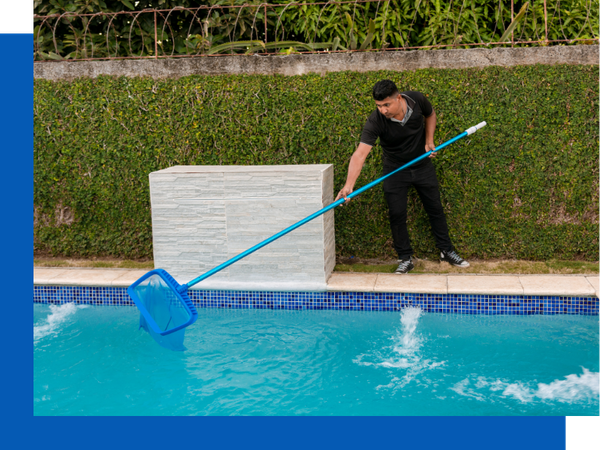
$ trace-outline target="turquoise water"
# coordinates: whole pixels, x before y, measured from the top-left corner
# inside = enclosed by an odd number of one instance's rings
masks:
[[[198,321],[188,329],[185,342],[187,352],[172,352],[157,345],[147,333],[138,330],[139,315],[136,308],[35,304],[34,309],[34,415],[599,415],[599,346],[598,317],[570,316],[479,316],[424,313],[412,307],[399,313],[385,312],[291,311],[200,309]]]

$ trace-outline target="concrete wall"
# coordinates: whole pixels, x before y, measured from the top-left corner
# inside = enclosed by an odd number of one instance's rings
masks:
[[[246,74],[268,74],[299,75],[307,73],[321,73],[347,71],[363,72],[381,70],[389,70],[400,71],[427,68],[458,68],[544,64],[574,64],[597,65],[599,57],[598,45],[579,45],[525,48],[508,48],[453,50],[367,52],[273,56],[220,56],[185,58],[62,62],[34,62],[34,77],[52,80],[69,79],[80,77],[96,77],[100,75],[127,76],[148,76],[156,78],[175,78],[190,75]]]
[[[333,165],[280,165],[274,166],[177,166],[151,173],[150,182],[155,267],[165,269],[180,283],[186,283],[330,204],[333,200]],[[335,267],[334,211],[329,211],[198,284],[199,289],[314,291],[325,290],[327,280]]]

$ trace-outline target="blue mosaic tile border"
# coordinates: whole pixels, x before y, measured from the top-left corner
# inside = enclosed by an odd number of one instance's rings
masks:
[[[427,312],[446,313],[498,315],[567,314],[597,316],[599,309],[599,299],[595,297],[523,296],[495,295],[375,293],[351,292],[276,292],[254,291],[232,291],[216,290],[212,291],[190,290],[188,294],[196,307],[202,308],[266,309],[313,310],[394,311],[398,311],[409,306],[418,306]],[[135,306],[127,293],[126,288],[112,287],[43,286],[34,286],[34,303],[57,304],[73,302],[79,304],[125,306]]]

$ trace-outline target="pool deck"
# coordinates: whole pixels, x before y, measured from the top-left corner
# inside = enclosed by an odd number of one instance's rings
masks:
[[[501,295],[599,297],[599,275],[516,275],[442,274],[409,274],[405,275],[366,273],[346,273],[334,272],[328,281],[327,291],[360,292],[412,293],[445,294],[476,294]],[[127,287],[148,271],[133,269],[63,268],[34,267],[34,285],[49,286],[87,286],[110,287]]]

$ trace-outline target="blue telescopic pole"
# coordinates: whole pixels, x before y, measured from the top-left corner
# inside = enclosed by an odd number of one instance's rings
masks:
[[[213,275],[254,252],[285,235],[330,210],[344,203],[347,199],[341,198],[322,209],[305,218],[238,255],[185,284],[180,286],[179,289],[182,293],[194,285]],[[346,198],[350,199],[357,196],[391,176],[404,169],[427,157],[431,154],[438,151],[464,137],[474,133],[486,125],[486,122],[482,122],[477,125],[468,129],[462,133],[438,146],[432,151],[427,152],[390,173],[373,181],[348,195]]]

